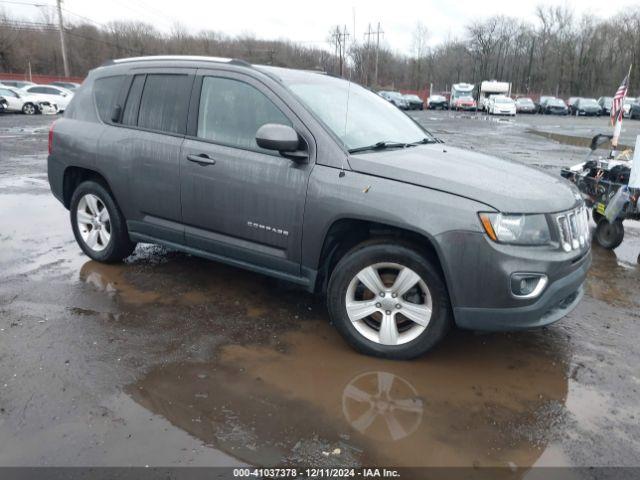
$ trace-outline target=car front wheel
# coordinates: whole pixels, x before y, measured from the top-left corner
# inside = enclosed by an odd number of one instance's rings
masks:
[[[407,245],[380,241],[365,242],[347,253],[336,266],[330,279],[327,295],[328,308],[333,324],[348,342],[359,351],[374,356],[395,359],[409,359],[417,357],[432,349],[445,335],[451,326],[451,309],[448,294],[439,270],[431,260]]]
[[[76,188],[70,203],[70,214],[73,231],[77,242],[85,254],[94,260],[107,263],[120,261],[129,256],[135,248],[135,244],[129,238],[125,220],[110,193],[102,184],[92,181],[85,181]]]

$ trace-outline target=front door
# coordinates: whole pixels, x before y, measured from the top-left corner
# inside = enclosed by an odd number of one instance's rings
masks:
[[[220,71],[199,71],[191,107],[197,109],[197,123],[184,142],[181,155],[181,182],[182,216],[187,244],[196,248],[226,257],[292,275],[299,275],[302,224],[308,179],[312,168],[314,147],[311,135],[280,99],[262,83],[246,75]],[[268,123],[286,124],[294,127],[306,142],[311,155],[307,162],[298,163],[283,157],[276,152],[262,149],[254,142],[257,129]]]

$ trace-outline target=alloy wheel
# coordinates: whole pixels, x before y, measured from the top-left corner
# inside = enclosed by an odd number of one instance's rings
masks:
[[[397,263],[377,263],[363,269],[350,281],[345,298],[345,303],[347,314],[354,327],[362,336],[375,343],[391,346],[405,344],[417,338],[426,328],[431,320],[433,308],[432,296],[424,280],[413,270]]]
[[[104,203],[100,198],[93,194],[86,194],[79,201],[76,214],[77,226],[81,236],[86,245],[92,250],[98,252],[104,250],[109,244],[111,237],[111,225],[109,213]]]

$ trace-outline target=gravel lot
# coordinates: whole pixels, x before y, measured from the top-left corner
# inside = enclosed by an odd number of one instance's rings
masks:
[[[66,211],[50,194],[46,176],[47,129],[53,118],[0,114],[0,466],[41,465],[289,465],[419,465],[528,466],[535,465],[640,466],[640,265],[640,226],[628,223],[625,243],[613,253],[596,247],[584,301],[570,316],[546,329],[514,334],[478,334],[456,331],[430,355],[413,362],[391,362],[364,357],[351,351],[331,327],[322,300],[271,279],[154,246],[142,245],[124,265],[104,265],[87,260],[75,243]],[[596,132],[608,132],[607,119],[520,116],[510,119],[427,111],[411,115],[448,143],[558,171],[583,159],[586,139]],[[631,146],[640,131],[640,121],[626,121],[622,141]]]

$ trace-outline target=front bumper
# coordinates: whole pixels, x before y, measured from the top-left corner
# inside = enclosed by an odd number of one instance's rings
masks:
[[[591,264],[591,252],[588,246],[567,253],[556,247],[523,247],[494,243],[482,233],[457,231],[436,237],[441,249],[442,261],[456,324],[461,328],[490,331],[527,329],[547,325],[560,319],[576,307],[582,297],[582,287]],[[539,273],[547,276],[548,284],[537,298],[518,298],[511,294],[511,275],[517,272]]]
[[[545,292],[531,305],[521,307],[503,308],[454,308],[456,322],[459,327],[467,329],[490,331],[502,331],[528,329],[546,326],[559,320],[575,309],[580,302],[584,294],[583,284],[591,263],[591,254],[581,267],[565,277],[557,280],[546,288]]]

